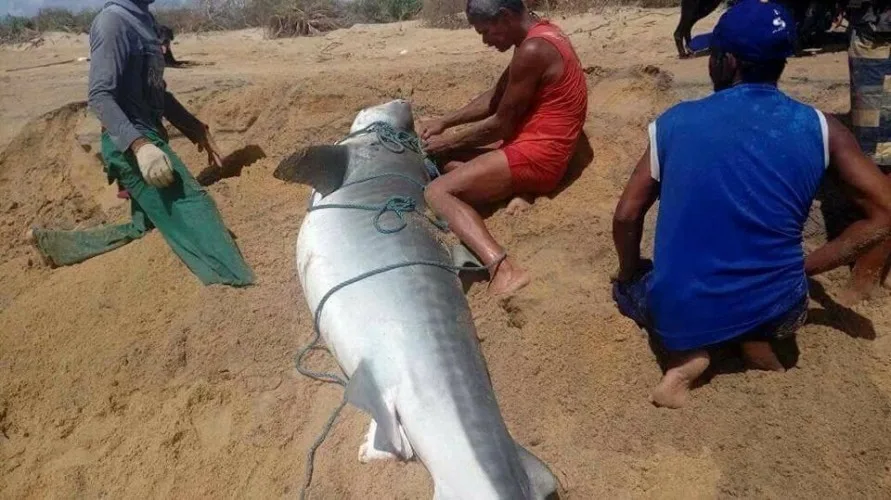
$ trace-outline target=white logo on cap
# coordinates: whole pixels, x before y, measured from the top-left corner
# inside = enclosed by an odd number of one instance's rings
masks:
[[[775,28],[772,33],[776,33],[781,31],[786,28],[786,22],[780,17],[780,13],[776,10],[774,10],[774,13],[777,17],[773,21],[773,26],[777,27]]]

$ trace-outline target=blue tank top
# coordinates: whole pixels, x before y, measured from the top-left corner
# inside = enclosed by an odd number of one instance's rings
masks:
[[[797,102],[771,85],[741,84],[699,100],[681,103],[668,110],[650,125],[651,174],[660,184],[660,197],[654,247],[654,269],[648,287],[647,300],[655,329],[670,350],[688,350],[722,342],[743,334],[783,314],[807,296],[801,231],[829,160],[826,117],[816,109]]]

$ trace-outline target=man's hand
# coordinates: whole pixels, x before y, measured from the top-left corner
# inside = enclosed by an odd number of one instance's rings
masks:
[[[871,159],[864,155],[859,144],[853,134],[835,118],[826,114],[829,136],[830,169],[834,170],[843,184],[850,190],[853,200],[867,216],[848,227],[837,237],[807,256],[805,263],[805,271],[808,276],[817,275],[853,261],[872,248],[891,233],[891,182],[880,170]]]
[[[145,137],[139,137],[131,143],[130,149],[135,156],[137,150],[144,145],[151,144]]]
[[[131,147],[135,152],[135,154],[139,168],[146,182],[153,187],[160,188],[170,185],[174,180],[174,173],[172,164],[166,154],[159,148],[153,144],[143,139],[137,139]]]
[[[209,127],[205,126],[205,133],[198,143],[198,148],[199,152],[207,152],[208,160],[208,165],[216,168],[221,169],[223,165],[222,157],[219,152],[219,149],[214,140],[209,130]]]
[[[644,275],[653,269],[653,262],[649,259],[639,259],[634,267],[628,268],[619,267],[614,273],[610,275],[610,282],[615,283],[624,284],[638,280]]]
[[[440,119],[430,119],[428,120],[424,120],[420,122],[418,127],[419,131],[419,136],[421,140],[426,141],[432,137],[440,135],[448,128],[444,120]]]
[[[610,282],[615,283],[624,284],[633,281],[635,277],[639,274],[636,268],[630,269],[619,267],[610,275]]]
[[[450,151],[453,147],[453,140],[444,134],[442,134],[432,136],[423,143],[424,152],[433,156],[442,154]]]

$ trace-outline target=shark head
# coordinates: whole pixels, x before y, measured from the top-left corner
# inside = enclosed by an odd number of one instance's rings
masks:
[[[411,105],[408,101],[401,99],[397,99],[386,103],[363,109],[356,115],[350,130],[350,134],[363,129],[376,122],[383,122],[398,130],[402,130],[410,132],[414,132],[414,125],[413,114]]]

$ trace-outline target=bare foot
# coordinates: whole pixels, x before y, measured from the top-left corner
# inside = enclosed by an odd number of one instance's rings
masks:
[[[515,216],[529,209],[532,205],[532,201],[528,197],[522,196],[516,196],[509,202],[505,210],[508,215]]]
[[[496,267],[494,276],[490,279],[489,292],[497,296],[503,296],[512,294],[529,284],[530,277],[528,272],[516,266],[507,258]]]
[[[656,406],[676,409],[685,406],[688,402],[691,386],[705,371],[709,367],[710,357],[706,351],[695,351],[680,359],[675,365],[667,371],[659,383],[654,389],[651,395],[651,402]]]
[[[870,297],[877,285],[869,281],[865,282],[851,279],[848,284],[837,296],[836,300],[839,305],[846,307],[851,307]]]
[[[770,343],[766,341],[751,341],[749,342],[742,342],[741,346],[742,350],[742,354],[747,366],[751,369],[780,372],[786,372],[785,368],[776,356]]]

